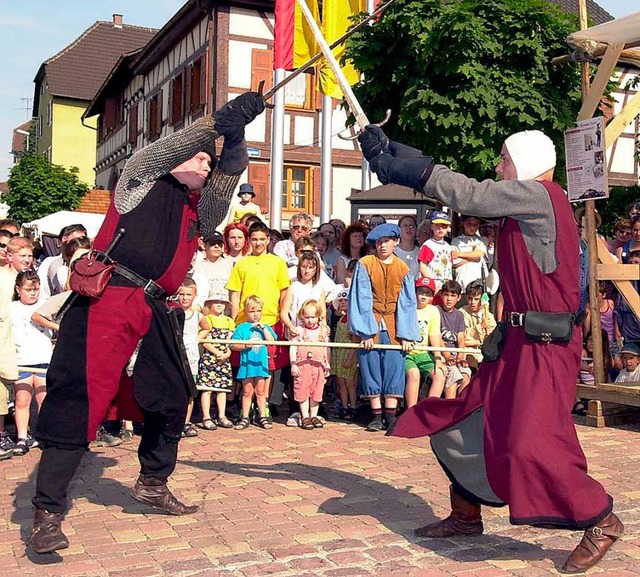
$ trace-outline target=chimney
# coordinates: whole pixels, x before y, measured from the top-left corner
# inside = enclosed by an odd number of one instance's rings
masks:
[[[115,28],[122,28],[123,20],[123,16],[120,14],[113,14],[113,23]]]

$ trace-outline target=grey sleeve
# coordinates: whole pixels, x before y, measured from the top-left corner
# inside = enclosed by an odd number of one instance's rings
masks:
[[[529,251],[543,273],[552,272],[556,267],[556,222],[553,206],[547,190],[541,183],[534,181],[501,181],[485,180],[481,182],[450,170],[443,165],[436,165],[423,190],[427,195],[436,198],[457,212],[468,214],[490,219],[508,217],[518,221]]]

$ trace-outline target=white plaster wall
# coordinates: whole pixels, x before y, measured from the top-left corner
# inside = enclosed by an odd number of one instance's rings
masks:
[[[273,34],[262,19],[255,10],[251,10],[236,8],[232,8],[230,13],[229,28],[231,35],[248,36],[273,40]],[[269,20],[273,26],[274,20],[274,14],[269,14]]]
[[[303,146],[311,146],[314,142],[314,118],[310,116],[295,116],[294,125],[294,145]]]

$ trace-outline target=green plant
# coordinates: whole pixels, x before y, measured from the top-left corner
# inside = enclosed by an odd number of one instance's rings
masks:
[[[78,206],[88,188],[78,178],[78,170],[75,166],[69,170],[57,165],[51,164],[44,155],[36,154],[27,154],[12,168],[8,181],[9,191],[2,199],[10,206],[9,215],[21,222],[26,222],[52,213],[61,210],[72,210]]]

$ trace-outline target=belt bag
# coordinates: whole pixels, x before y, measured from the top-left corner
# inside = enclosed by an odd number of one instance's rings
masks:
[[[75,293],[94,298],[99,298],[111,280],[116,264],[110,261],[104,262],[106,255],[98,251],[91,251],[78,258],[71,266],[69,276],[69,286]]]
[[[576,315],[572,313],[552,313],[533,311],[527,311],[524,316],[523,328],[527,339],[538,342],[549,343],[566,343],[572,341],[573,328],[576,323]]]
[[[508,323],[505,321],[498,322],[496,327],[487,337],[482,344],[480,348],[483,357],[483,361],[495,361],[499,358],[503,348],[508,328]]]

